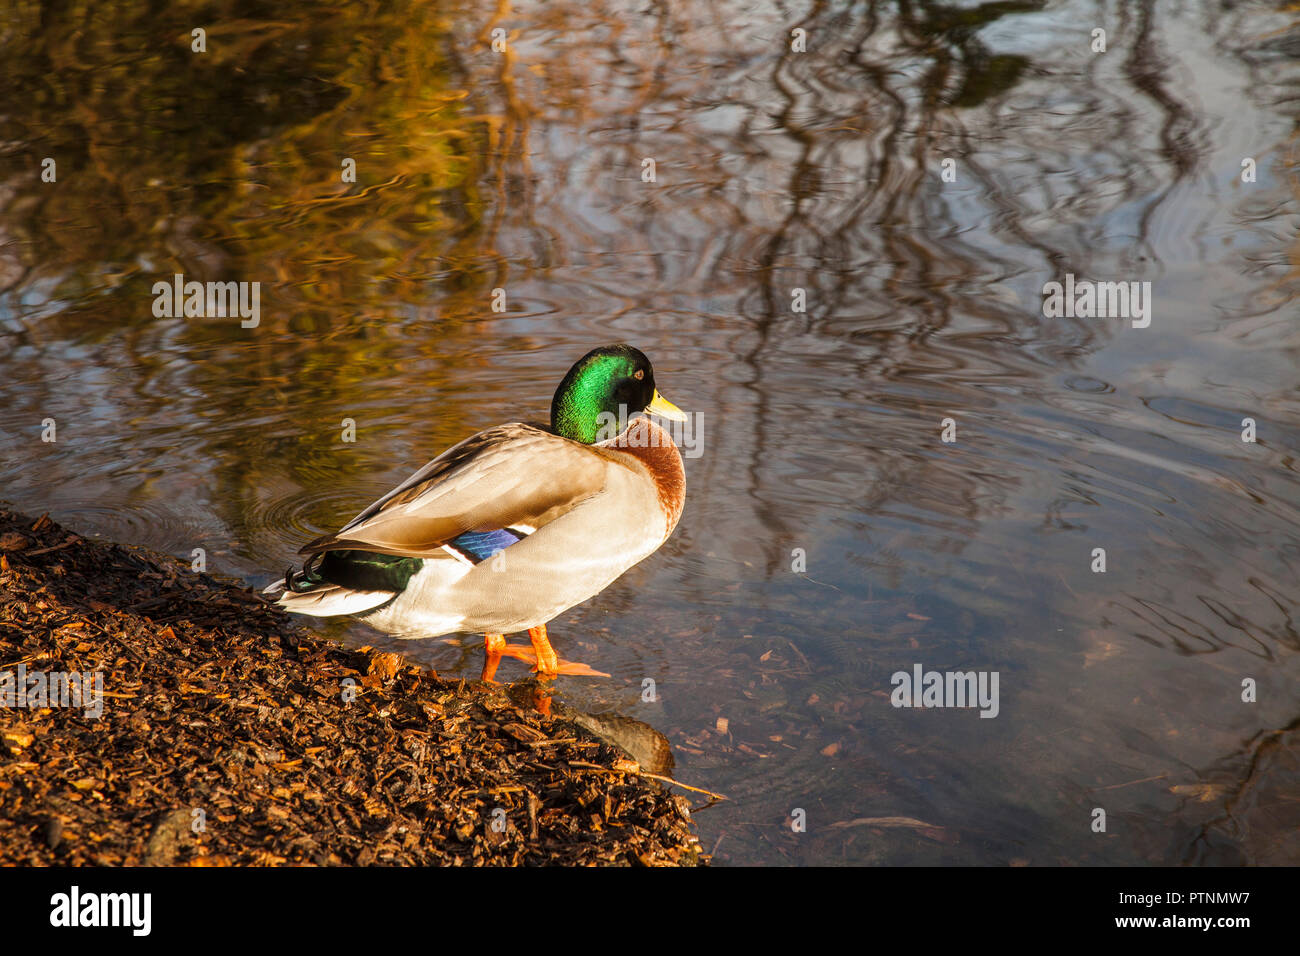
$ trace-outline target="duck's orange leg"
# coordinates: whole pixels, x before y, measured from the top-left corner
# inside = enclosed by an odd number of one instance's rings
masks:
[[[541,677],[551,677],[559,673],[559,659],[548,639],[546,626],[543,624],[528,630],[536,658],[534,669]]]
[[[485,659],[480,679],[486,682],[495,682],[496,670],[503,656],[508,656],[532,665],[532,669],[543,679],[549,679],[560,675],[609,677],[606,673],[595,670],[585,664],[560,660],[549,641],[545,624],[529,629],[532,648],[507,644],[504,634],[490,633],[485,635]]]
[[[610,675],[593,669],[586,664],[560,660],[556,654],[548,639],[546,625],[542,624],[530,629],[528,633],[536,656],[535,670],[542,679],[549,679],[559,675],[609,677]]]
[[[506,645],[504,634],[487,633],[486,637],[485,650],[485,659],[481,674],[481,680],[488,682],[495,682],[495,674]]]

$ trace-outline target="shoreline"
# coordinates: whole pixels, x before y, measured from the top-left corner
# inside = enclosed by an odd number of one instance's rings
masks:
[[[192,570],[176,558],[78,536],[45,517],[34,519],[0,507],[0,674],[24,669],[24,707],[0,678],[0,865],[697,865],[707,863],[690,821],[690,803],[645,775],[629,753],[593,732],[619,715],[540,714],[529,704],[535,681],[503,686],[440,678],[393,655],[347,648],[309,634],[250,590]]]

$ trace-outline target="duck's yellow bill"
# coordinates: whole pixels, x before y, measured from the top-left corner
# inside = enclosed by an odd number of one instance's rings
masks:
[[[656,390],[650,404],[646,407],[646,411],[672,421],[684,422],[688,419],[686,413],[667,400]]]

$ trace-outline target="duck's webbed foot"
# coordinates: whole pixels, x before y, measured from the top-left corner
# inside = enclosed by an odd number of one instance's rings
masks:
[[[542,679],[549,679],[560,675],[573,676],[609,677],[609,674],[596,670],[581,662],[573,662],[559,659],[549,641],[545,624],[528,630],[532,648],[507,644],[503,634],[486,634],[485,659],[481,680],[494,682],[497,667],[502,657],[511,657],[531,665],[531,669]]]

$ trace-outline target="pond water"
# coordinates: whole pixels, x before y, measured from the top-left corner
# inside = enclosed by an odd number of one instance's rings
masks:
[[[134,4],[107,0],[88,6],[10,4],[0,21],[0,498],[88,532],[185,556],[205,548],[209,568],[260,586],[279,576],[304,541],[335,528],[445,447],[492,423],[543,417],[561,374],[590,347],[625,340],[651,356],[663,394],[697,417],[701,456],[687,460],[688,505],[673,539],[602,594],[551,623],[558,652],[614,675],[559,680],[568,705],[641,719],[669,737],[682,781],[731,798],[696,815],[703,843],[721,864],[1077,864],[1300,863],[1300,400],[1296,391],[1300,336],[1300,24],[1287,2],[709,3],[446,2]],[[260,282],[258,325],[232,317],[157,317],[153,285],[181,272],[188,280]],[[998,710],[892,707],[894,673],[997,672]],[[1048,315],[1044,287],[1070,281],[1150,283],[1145,316]],[[409,643],[398,648],[448,674],[477,675],[482,637]],[[361,625],[327,621],[325,634],[390,647]]]

